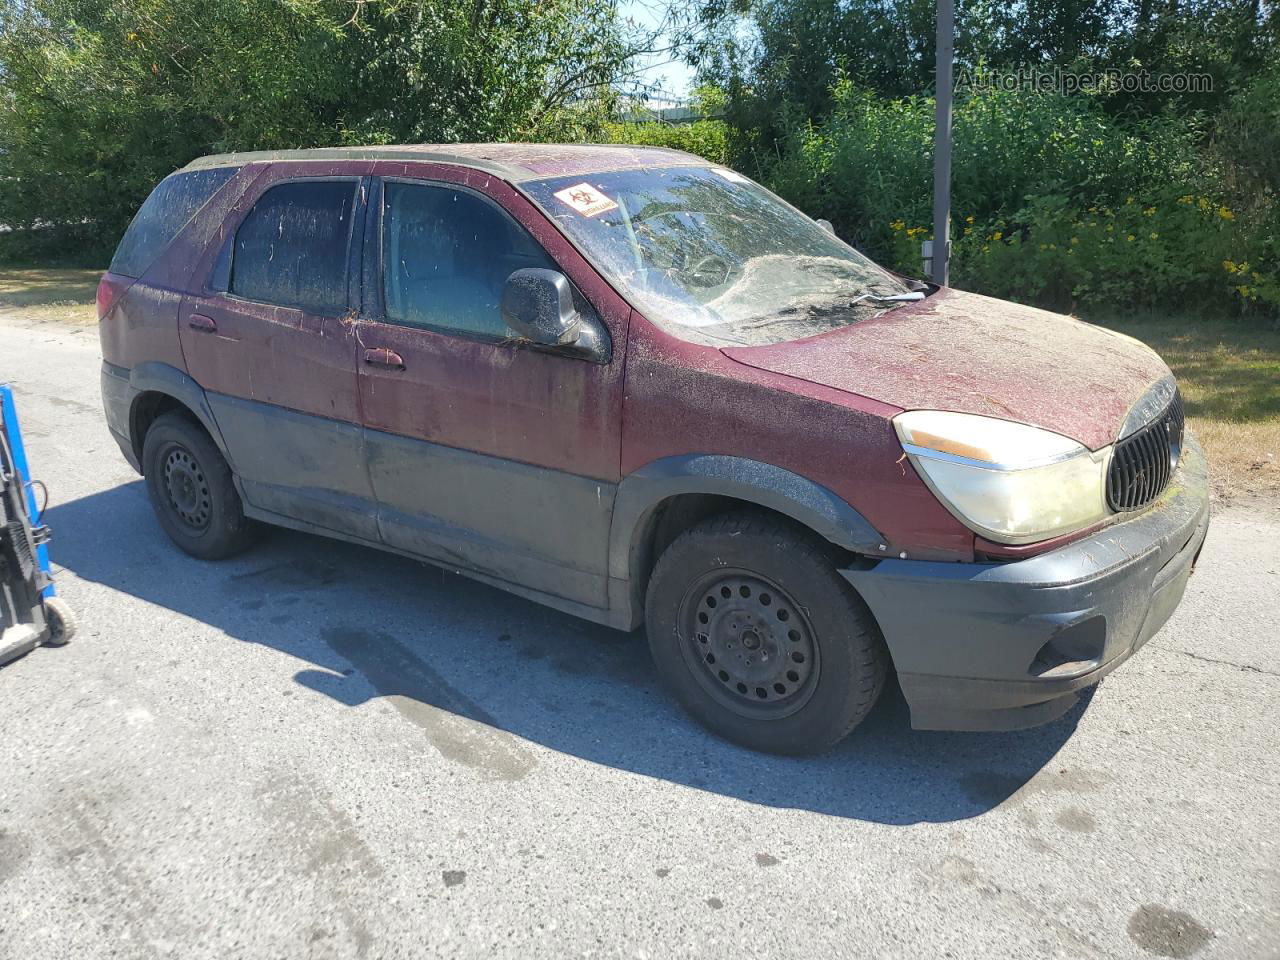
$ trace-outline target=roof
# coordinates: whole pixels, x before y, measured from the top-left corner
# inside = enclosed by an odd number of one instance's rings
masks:
[[[483,170],[512,181],[520,181],[545,177],[595,173],[612,170],[691,165],[706,166],[708,161],[689,153],[665,148],[627,145],[494,143],[490,144],[399,145],[246,152],[207,156],[192,161],[184,170],[276,162],[362,160],[382,160],[448,163]]]

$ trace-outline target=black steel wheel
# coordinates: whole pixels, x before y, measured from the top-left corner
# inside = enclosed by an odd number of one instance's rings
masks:
[[[746,570],[714,570],[692,584],[682,601],[680,635],[685,640],[681,648],[700,682],[710,695],[728,709],[745,717],[766,718],[784,717],[802,708],[814,691],[820,672],[820,652],[813,628],[806,613],[783,587]]]
[[[173,411],[160,417],[149,427],[144,441],[142,461],[148,492],[157,517],[172,541],[187,553],[202,559],[222,559],[243,550],[254,538],[256,527],[246,517],[227,462],[204,428],[190,416]]]
[[[174,514],[194,532],[206,530],[212,516],[212,502],[208,483],[200,466],[189,450],[177,442],[171,442],[160,454],[163,461],[164,487],[168,500],[168,505]]]
[[[847,735],[869,712],[883,687],[888,660],[880,630],[863,602],[838,573],[839,552],[797,525],[768,514],[732,513],[705,520],[678,537],[664,550],[651,575],[646,598],[646,627],[654,659],[661,676],[690,714],[717,734],[742,745],[769,752],[796,754],[826,750]]]

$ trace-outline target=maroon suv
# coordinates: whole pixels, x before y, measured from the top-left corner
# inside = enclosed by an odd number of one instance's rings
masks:
[[[513,145],[310,150],[202,158],[162,181],[138,213],[99,288],[105,417],[125,456],[144,476],[161,525],[180,548],[205,560],[226,557],[248,545],[257,520],[362,543],[425,559],[554,607],[629,631],[644,623],[659,671],[686,708],[719,735],[760,749],[798,753],[832,746],[864,718],[894,668],[918,728],[1009,729],[1053,720],[1160,628],[1179,601],[1208,527],[1205,459],[1184,429],[1181,399],[1166,364],[1138,341],[1064,316],[908,280],[876,266],[817,223],[738,173],[677,151],[623,147]]]

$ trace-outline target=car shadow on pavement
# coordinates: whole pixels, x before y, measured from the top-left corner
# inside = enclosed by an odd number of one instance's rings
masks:
[[[625,634],[579,620],[454,574],[376,550],[282,530],[272,530],[248,553],[217,565],[194,560],[170,544],[155,520],[140,480],[65,504],[50,506],[44,517],[55,535],[51,551],[55,567],[210,625],[240,641],[260,644],[288,654],[279,664],[302,687],[354,707],[385,697],[448,762],[469,764],[491,779],[519,779],[534,762],[524,740],[596,763],[759,804],[891,824],[952,821],[980,815],[1008,799],[1050,761],[1072,734],[1089,698],[1055,724],[1016,733],[961,734],[911,731],[906,706],[894,683],[865,723],[833,751],[816,757],[786,758],[757,754],[720,741],[689,720],[657,682],[642,633]],[[294,657],[313,664],[299,672]]]

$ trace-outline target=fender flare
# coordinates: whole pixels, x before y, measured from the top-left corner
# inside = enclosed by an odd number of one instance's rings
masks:
[[[609,543],[609,578],[629,582],[641,562],[645,538],[659,504],[681,494],[706,494],[726,496],[764,507],[794,519],[830,542],[852,552],[876,555],[885,541],[878,532],[854,507],[825,487],[788,470],[752,459],[719,455],[686,455],[656,459],[624,478],[617,489]]]
[[[234,472],[234,467],[203,388],[186,373],[169,364],[157,361],[147,361],[134,366],[129,373],[130,386],[136,391],[129,414],[130,442],[140,445],[142,438],[135,436],[135,420],[138,398],[145,392],[161,393],[171,397],[187,408],[204,427]]]

